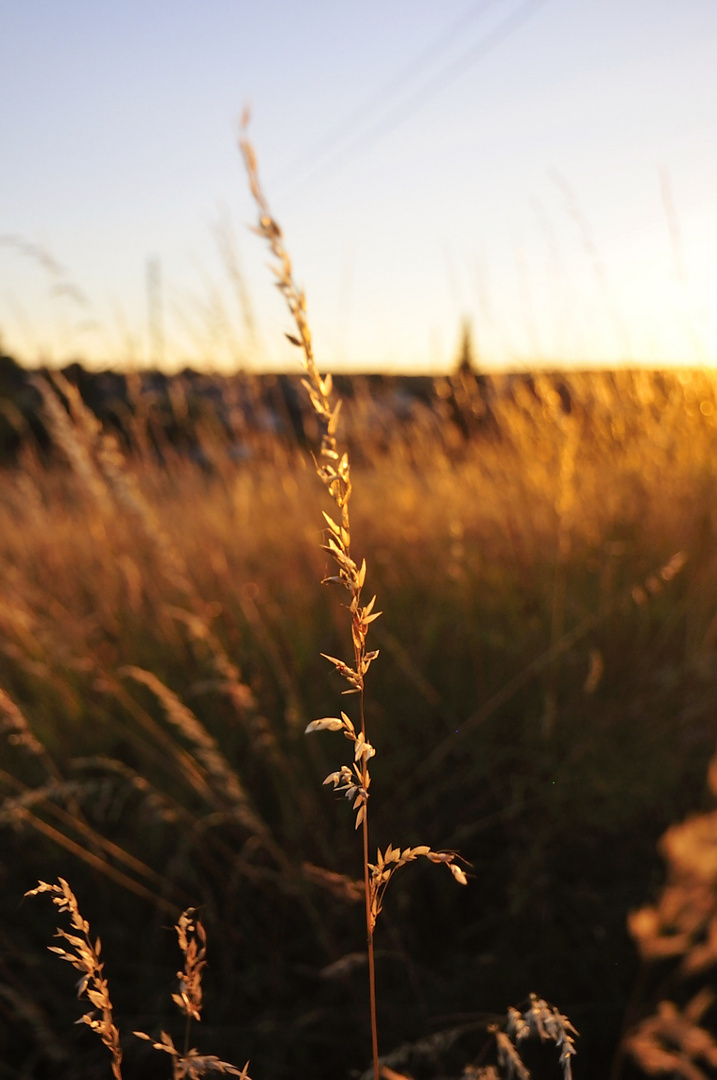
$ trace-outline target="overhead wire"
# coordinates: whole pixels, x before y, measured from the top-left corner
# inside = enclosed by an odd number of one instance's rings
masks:
[[[276,180],[279,185],[292,174],[305,169],[308,164],[315,164],[317,158],[331,153],[339,143],[345,141],[349,132],[364,124],[379,109],[385,108],[388,102],[418,75],[422,73],[428,64],[435,61],[477,19],[502,0],[480,0],[463,13],[444,33],[440,35],[374,92],[315,143],[303,152]]]
[[[324,156],[329,158],[328,166],[316,164],[290,187],[294,190],[314,179],[327,179],[384,138],[418,111],[433,97],[479,60],[483,58],[525,24],[548,0],[525,0],[520,6],[471,47],[422,85],[388,117],[368,131],[353,138],[343,150],[339,149],[331,161],[331,148],[325,149]],[[401,76],[402,83],[406,80]]]

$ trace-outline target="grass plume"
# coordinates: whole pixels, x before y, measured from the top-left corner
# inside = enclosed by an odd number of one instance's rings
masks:
[[[56,885],[42,882],[24,895],[34,896],[44,893],[51,894],[53,904],[57,906],[60,913],[68,913],[73,934],[59,927],[55,936],[62,940],[62,945],[49,947],[50,951],[69,963],[82,974],[77,986],[77,998],[86,997],[92,1006],[92,1010],[82,1015],[80,1021],[99,1036],[111,1055],[112,1074],[115,1080],[122,1080],[121,1064],[122,1060],[119,1032],[114,1022],[112,1005],[107,981],[104,975],[104,963],[100,960],[101,944],[100,939],[91,940],[89,923],[80,914],[76,898],[67,882],[61,877]]]

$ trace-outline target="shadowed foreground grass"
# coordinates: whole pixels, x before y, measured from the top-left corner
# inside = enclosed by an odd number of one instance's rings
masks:
[[[639,1016],[638,961],[626,927],[627,914],[654,897],[662,872],[655,841],[669,824],[707,803],[704,775],[714,744],[717,691],[717,567],[715,560],[717,433],[715,383],[704,373],[569,376],[570,412],[548,378],[500,400],[492,435],[459,445],[452,432],[402,431],[372,454],[370,428],[360,465],[353,465],[352,532],[371,561],[371,584],[385,612],[371,633],[380,652],[365,705],[369,727],[381,751],[371,774],[382,793],[371,818],[376,841],[454,848],[473,864],[468,890],[417,865],[392,884],[376,939],[383,1050],[414,1076],[456,1075],[482,1051],[487,1023],[532,990],[558,1004],[582,1034],[577,1076],[605,1076],[632,996],[631,1016]],[[319,548],[322,494],[302,454],[279,447],[239,463],[217,437],[198,463],[167,448],[162,466],[141,441],[124,448],[103,433],[68,383],[45,391],[46,416],[59,452],[49,465],[27,447],[21,467],[0,476],[0,876],[0,1077],[97,1077],[101,1053],[79,1028],[65,968],[46,959],[47,913],[19,898],[40,879],[68,878],[91,925],[100,935],[120,1030],[156,1032],[167,1023],[166,997],[176,969],[172,925],[187,906],[199,908],[209,936],[203,1040],[213,1054],[250,1064],[253,1077],[338,1077],[369,1064],[359,862],[347,805],[320,785],[333,763],[331,748],[302,734],[310,719],[335,714],[339,683],[318,655],[345,652],[346,620],[333,595],[314,584],[330,569]]]

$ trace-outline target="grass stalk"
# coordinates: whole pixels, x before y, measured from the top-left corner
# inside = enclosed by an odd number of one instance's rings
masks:
[[[368,814],[365,813],[362,824],[364,892],[369,982],[369,1000],[374,1080],[380,1080],[377,1007],[374,938],[374,927],[371,911]],[[363,688],[360,695],[361,730],[365,740],[366,734],[364,699]],[[362,773],[363,784],[366,789],[369,781],[365,758]]]
[[[368,627],[383,613],[375,610],[376,596],[364,605],[362,598],[367,569],[365,558],[359,564],[352,556],[349,505],[352,488],[348,451],[339,452],[336,435],[342,399],[332,399],[332,375],[321,376],[315,363],[305,295],[295,282],[291,261],[284,245],[282,231],[270,211],[259,180],[255,153],[245,133],[249,115],[244,116],[240,145],[252,194],[259,210],[259,222],[254,231],[267,242],[276,262],[270,266],[294,321],[296,333],[287,333],[287,339],[301,351],[305,376],[302,380],[321,433],[316,471],[336,506],[340,522],[323,512],[326,526],[323,548],[335,563],[336,571],[323,582],[348,589],[354,667],[335,657],[322,653],[349,685],[344,694],[358,694],[359,732],[343,710],[339,717],[326,717],[310,722],[305,732],[321,730],[340,731],[353,745],[355,761],[326,776],[324,783],[345,794],[355,813],[355,829],[362,827],[363,873],[369,983],[369,1002],[374,1080],[380,1080],[374,933],[386,889],[396,869],[420,857],[447,865],[458,884],[468,884],[464,871],[456,864],[455,852],[433,851],[425,845],[402,850],[389,845],[385,852],[378,850],[375,863],[371,863],[368,810],[370,779],[368,762],[376,753],[367,736],[365,713],[365,677],[379,650],[367,650]]]
[[[86,995],[93,1008],[82,1016],[79,1022],[85,1024],[99,1036],[111,1055],[112,1077],[116,1080],[122,1080],[122,1054],[119,1032],[114,1022],[112,1005],[107,981],[104,976],[104,965],[100,959],[101,943],[99,937],[92,941],[88,922],[81,916],[76,898],[66,880],[60,877],[57,885],[40,881],[37,887],[27,892],[25,896],[35,896],[41,893],[50,893],[60,913],[68,913],[73,933],[58,928],[56,935],[65,944],[49,947],[50,950],[82,973],[78,986],[78,998]]]
[[[337,564],[337,574],[327,579],[327,583],[342,585],[349,590],[354,662],[353,669],[334,657],[326,657],[349,683],[348,693],[357,693],[359,698],[360,736],[356,737],[354,728],[345,713],[336,723],[355,744],[354,774],[347,767],[328,778],[336,790],[345,790],[356,811],[356,825],[362,828],[364,895],[367,942],[371,1036],[374,1080],[380,1079],[376,992],[374,938],[375,916],[372,909],[371,870],[369,854],[368,790],[370,783],[368,760],[374,752],[367,738],[364,703],[364,677],[378,653],[366,651],[366,638],[369,624],[381,614],[372,612],[376,597],[365,608],[361,604],[361,594],[366,574],[365,559],[359,567],[351,556],[351,532],[349,510],[351,490],[350,467],[347,453],[339,454],[336,437],[341,401],[331,402],[332,380],[329,374],[322,380],[314,359],[311,334],[306,314],[306,297],[294,280],[290,258],[284,246],[281,230],[271,214],[260,184],[254,150],[244,135],[240,143],[252,193],[260,211],[258,231],[268,242],[277,263],[272,268],[277,278],[277,286],[284,295],[293,318],[298,336],[287,334],[288,339],[301,350],[306,377],[303,383],[320,424],[321,440],[317,471],[340,513],[340,524],[324,513],[328,530],[325,548]]]

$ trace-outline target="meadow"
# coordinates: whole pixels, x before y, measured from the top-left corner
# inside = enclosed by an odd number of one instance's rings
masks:
[[[367,723],[380,752],[372,765],[372,831],[380,848],[391,842],[459,852],[470,865],[465,889],[431,866],[411,865],[392,883],[375,937],[381,1047],[390,1068],[417,1077],[458,1076],[467,1064],[485,1063],[486,1027],[533,991],[559,1006],[580,1032],[576,1076],[635,1075],[636,1066],[620,1043],[655,1007],[666,962],[640,962],[628,915],[657,897],[666,872],[656,843],[667,827],[711,805],[705,776],[714,749],[717,694],[717,392],[710,372],[624,372],[561,375],[562,395],[547,374],[494,398],[491,429],[470,438],[445,414],[421,424],[389,426],[374,446],[369,418],[353,469],[352,530],[384,614],[371,628],[377,658],[365,700]],[[190,904],[199,910],[209,938],[201,1046],[266,1078],[357,1076],[370,1062],[361,871],[350,807],[321,783],[334,761],[328,739],[303,735],[311,719],[335,715],[342,683],[319,654],[342,655],[350,638],[341,596],[318,583],[330,572],[321,511],[329,508],[306,449],[264,434],[241,460],[209,415],[196,425],[201,456],[150,440],[151,399],[121,439],[102,427],[71,384],[59,378],[42,389],[52,453],[29,441],[0,478],[0,829],[0,1076],[71,1078],[110,1075],[106,1050],[78,1019],[70,972],[45,952],[55,922],[42,900],[21,900],[38,880],[68,879],[102,947],[118,1024],[124,1036],[126,1077],[171,1075],[130,1032],[172,1030],[170,994],[178,963],[173,923]],[[536,1075],[554,1075],[554,1055],[534,1062]]]

